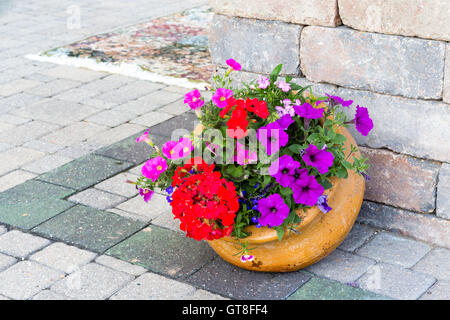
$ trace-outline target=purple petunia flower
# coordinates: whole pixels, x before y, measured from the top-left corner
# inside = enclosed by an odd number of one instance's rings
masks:
[[[285,146],[288,143],[289,137],[288,135],[280,125],[276,121],[271,123],[270,123],[264,127],[259,128],[257,132],[257,138],[260,142],[266,149],[267,155],[271,155],[279,151],[281,147]]]
[[[139,193],[143,198],[145,202],[148,202],[152,197],[155,191],[148,189],[139,188]]]
[[[278,194],[274,194],[262,199],[258,201],[258,210],[261,214],[259,221],[259,223],[263,226],[273,227],[281,225],[288,216],[290,211],[289,207],[284,202],[283,198]]]
[[[356,108],[356,113],[355,118],[354,120],[356,129],[364,136],[367,136],[369,132],[373,129],[373,122],[369,116],[368,111],[368,109],[364,107],[360,107],[359,104]]]
[[[159,156],[158,157],[148,160],[144,165],[141,170],[142,174],[147,178],[152,180],[154,182],[158,179],[160,174],[165,171],[167,170],[167,163],[166,161],[163,157]]]
[[[277,122],[282,129],[286,130],[294,121],[290,115],[288,114],[286,114],[278,119]]]
[[[329,103],[330,107],[334,107],[338,105],[342,105],[344,107],[349,107],[353,102],[353,100],[347,100],[347,101],[338,96],[328,95],[330,94],[325,93],[325,95],[329,98],[325,101]]]
[[[291,88],[290,84],[285,82],[286,81],[280,80],[278,82],[277,80],[277,84],[276,82],[278,88],[279,88],[284,92],[289,92]]]
[[[322,108],[314,108],[311,104],[307,103],[303,103],[302,105],[294,105],[293,107],[295,111],[295,113],[301,117],[308,119],[317,119],[323,117],[324,109]]]
[[[228,59],[227,61],[226,59],[226,64],[232,68],[232,69],[236,71],[240,71],[241,69],[241,65],[233,59]]]
[[[264,76],[260,76],[260,78],[259,76],[257,80],[258,86],[258,87],[262,89],[266,89],[270,84],[270,80],[266,77]]]
[[[273,176],[280,185],[286,188],[291,186],[294,182],[294,178],[295,170],[300,167],[300,162],[296,161],[289,155],[283,155],[272,163],[268,170],[270,175]]]
[[[333,165],[334,157],[332,153],[326,150],[326,145],[322,149],[318,149],[315,145],[311,144],[305,151],[304,155],[302,157],[306,164],[307,165],[315,167],[321,175],[327,173],[329,168]]]
[[[303,179],[298,179],[293,186],[292,191],[293,189],[293,195],[294,201],[298,204],[303,204],[309,206],[314,206],[317,202],[318,198],[322,195],[324,190],[323,186],[319,184],[314,176],[307,176],[309,175],[303,177]]]
[[[212,100],[219,108],[223,108],[227,106],[227,99],[233,96],[233,91],[229,89],[222,88],[218,88],[215,93],[212,97]]]
[[[184,101],[185,104],[188,104],[189,107],[194,110],[201,108],[204,104],[204,102],[201,98],[201,94],[200,94],[199,90],[196,89],[185,94]]]
[[[327,213],[332,210],[332,208],[328,206],[327,199],[327,195],[321,195],[318,199],[316,204],[317,206],[323,213]]]

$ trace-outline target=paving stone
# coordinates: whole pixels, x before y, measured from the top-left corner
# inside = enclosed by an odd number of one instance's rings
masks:
[[[141,97],[136,101],[141,101],[148,105],[157,107],[161,107],[174,102],[183,98],[184,94],[177,93],[169,91],[167,91],[163,89],[164,90],[159,90],[151,93],[147,95]]]
[[[155,225],[166,228],[171,230],[180,232],[180,220],[175,218],[171,210],[169,211],[164,212],[157,217],[151,221],[152,225]]]
[[[93,188],[89,188],[68,198],[68,200],[77,203],[85,205],[91,207],[99,209],[106,209],[114,207],[126,200],[126,198],[121,196],[100,190]]]
[[[314,277],[301,287],[288,298],[290,300],[385,300],[389,298],[355,287],[326,279]]]
[[[6,269],[12,265],[17,262],[17,261],[18,260],[13,257],[0,253],[0,272]]]
[[[99,111],[98,109],[91,106],[83,105],[78,103],[53,99],[44,99],[44,100],[32,105],[27,105],[14,111],[13,114],[19,116],[45,121],[60,125],[67,125],[83,119]]]
[[[0,175],[4,174],[10,171],[17,169],[21,166],[32,161],[44,156],[44,153],[35,150],[19,147],[7,150],[0,154]]]
[[[174,102],[167,105],[158,110],[158,112],[161,112],[171,114],[176,116],[179,115],[183,114],[183,113],[188,111],[187,106],[185,105],[183,100],[179,100],[179,101]]]
[[[113,269],[122,272],[135,276],[138,276],[148,271],[145,268],[114,258],[110,256],[104,255],[100,255],[102,256],[97,257],[95,261],[97,263]]]
[[[100,182],[119,172],[123,171],[131,166],[129,163],[100,156],[91,154],[73,161],[54,170],[44,174],[39,177],[40,180],[75,189],[80,190]]]
[[[79,142],[66,147],[65,148],[58,151],[55,155],[71,158],[73,159],[77,159],[89,154],[98,149],[102,147],[101,145],[91,142],[86,141],[84,142]],[[102,131],[99,135],[104,133]]]
[[[194,130],[199,121],[197,117],[194,113],[190,112],[186,112],[179,116],[174,117],[168,120],[151,127],[150,134],[157,135],[166,137],[170,137],[178,132],[182,132],[189,133]]]
[[[259,273],[241,269],[232,265],[217,257],[216,259],[188,278],[187,281],[196,286],[232,299],[247,300],[261,300],[284,299],[301,286],[311,277],[309,273],[301,271],[286,273]]]
[[[221,65],[226,67],[226,60],[232,57],[241,64],[243,70],[254,72],[269,73],[278,63],[283,63],[283,68],[282,72],[285,74],[300,74],[300,63],[299,59],[300,37],[302,26],[294,24],[288,24],[283,22],[245,19],[220,15],[215,15],[210,26],[210,31],[209,46],[212,60],[214,64]],[[252,38],[252,42],[247,40]],[[280,51],[278,48],[284,48]]]
[[[383,203],[415,211],[426,212],[434,212],[436,204],[436,191],[437,177],[440,165],[435,162],[418,159],[404,155],[396,154],[389,151],[372,149],[361,147],[361,155],[368,158],[369,167],[368,174],[371,178],[366,184],[365,199]],[[389,177],[389,183],[386,183],[386,177]]]
[[[435,283],[435,278],[425,274],[416,272],[393,265],[379,263],[371,268],[368,273],[361,277],[357,282],[362,289],[368,290],[387,296],[398,299],[409,300],[417,299]]]
[[[108,146],[127,138],[130,136],[143,131],[145,127],[139,125],[127,123],[124,123],[116,127],[109,129],[98,134],[88,139],[88,141],[92,141],[94,143],[106,146]]]
[[[0,85],[0,96],[11,96],[18,93],[25,91],[26,89],[35,87],[40,85],[42,83],[40,82],[31,80],[23,79],[18,79],[2,85]]]
[[[235,0],[220,1],[218,0],[211,0],[210,3],[215,12],[228,15],[265,20],[278,20],[293,23],[307,25],[312,25],[335,26],[340,24],[337,1],[319,0],[288,0],[281,3],[268,0],[257,1],[253,0],[242,2]]]
[[[82,247],[91,251],[102,252],[123,240],[143,227],[144,223],[129,220],[114,214],[87,207],[77,205],[33,229],[32,231],[50,238],[59,240]]]
[[[40,292],[36,295],[32,297],[32,300],[42,300],[40,301],[47,300],[53,301],[64,300],[69,300],[71,299],[67,297],[62,294],[57,293],[53,291],[47,289]]]
[[[19,300],[24,300],[33,296],[42,290],[47,288],[54,283],[64,277],[64,274],[52,269],[38,264],[34,262],[27,261],[23,261],[14,265],[8,269],[0,273],[0,294],[4,295],[11,298]]]
[[[450,281],[438,281],[430,288],[420,297],[420,300],[450,300]]]
[[[120,104],[136,99],[156,90],[161,89],[163,85],[155,83],[144,81],[136,81],[125,85],[117,89],[107,92],[96,97],[96,99],[104,100],[104,101],[117,103]]]
[[[443,97],[443,101],[447,103],[450,103],[450,46],[447,42],[446,56],[445,61],[444,81]]]
[[[165,121],[173,117],[173,115],[167,113],[159,112],[150,112],[142,116],[136,118],[131,121],[131,123],[134,123],[139,124],[145,126],[151,127],[155,125]]]
[[[410,0],[364,0],[356,2],[349,0],[339,1],[339,13],[345,25],[352,27],[354,29],[387,34],[398,34],[411,37],[418,37],[450,41],[450,23],[448,19],[448,12],[450,12],[450,4],[447,0],[425,1],[420,1],[412,6]]]
[[[449,266],[450,262],[450,250],[442,248],[435,248],[429,253],[413,267],[413,269],[420,272],[429,274],[440,280],[450,280],[450,270]]]
[[[360,247],[375,233],[375,230],[359,224],[354,224],[353,228],[351,230],[344,241],[339,247],[339,249],[352,252],[353,251]]]
[[[189,90],[183,87],[181,87],[173,85],[170,85],[164,88],[165,91],[168,91],[183,94],[183,95],[187,93]]]
[[[22,146],[28,148],[48,153],[54,153],[63,148],[64,148],[64,146],[51,143],[39,140],[35,140],[27,142]]]
[[[184,235],[165,229],[156,226],[152,226],[146,228],[110,249],[105,253],[112,256],[146,268],[146,269],[175,278],[185,278],[213,259],[215,254],[206,243],[197,241],[192,239],[187,239]]]
[[[0,153],[9,149],[11,149],[15,146],[14,145],[6,143],[0,142]]]
[[[411,267],[415,264],[430,251],[430,246],[420,242],[396,236],[386,232],[381,232],[374,237],[371,241],[356,251],[358,254],[380,261],[393,264],[397,264],[406,268]]]
[[[0,235],[1,235],[7,232],[7,230],[5,226],[0,225]]]
[[[444,247],[450,248],[450,235],[448,231],[450,227],[450,221],[438,218],[428,215],[419,214],[409,211],[395,208],[371,202],[364,201],[357,221],[372,227],[393,231],[405,236],[411,237],[422,241]]]
[[[75,81],[63,79],[57,79],[55,80],[41,84],[25,90],[25,92],[36,95],[44,97],[51,97],[56,95],[62,92],[78,86],[82,83]]]
[[[437,189],[436,208],[436,215],[441,218],[450,219],[450,196],[449,198],[450,190],[450,164],[444,163],[440,169],[439,174]]]
[[[150,104],[145,102],[138,99],[139,100],[133,100],[123,104],[114,107],[113,110],[115,110],[129,113],[130,114],[139,115],[143,115],[156,109],[160,107],[160,106]]]
[[[195,288],[187,284],[160,276],[152,273],[146,273],[141,276],[132,282],[112,296],[110,300],[177,300],[191,296],[195,292]]]
[[[34,95],[33,95],[26,93],[19,93],[17,94],[16,94],[0,100],[0,111],[1,113],[9,111],[19,107],[19,108],[24,106],[30,104],[36,103],[38,101],[43,99],[44,98]]]
[[[32,121],[16,127],[10,130],[4,131],[0,133],[0,142],[4,142],[15,145],[21,145],[27,142],[35,139],[49,132],[56,130],[60,126],[40,121]]]
[[[214,294],[205,290],[199,289],[197,290],[196,290],[194,294],[187,297],[184,299],[193,300],[230,300],[227,298],[225,298],[219,295]]]
[[[356,280],[368,270],[370,266],[374,265],[376,261],[362,257],[337,249],[330,254],[330,255],[305,269],[306,270],[315,274],[321,276],[342,282],[352,282]]]
[[[102,93],[113,90],[122,86],[123,86],[124,82],[122,81],[117,81],[108,77],[106,77],[106,78],[94,80],[79,87],[80,89],[89,91],[93,92]]]
[[[112,127],[115,127],[126,122],[134,117],[134,116],[124,112],[113,110],[105,110],[90,117],[86,119],[87,122],[91,122],[95,123]]]
[[[2,295],[0,295],[0,301],[1,301],[12,300]]]
[[[51,291],[64,295],[72,299],[83,300],[102,300],[107,298],[128,282],[134,279],[133,276],[120,272],[112,270],[103,266],[93,263],[81,267],[77,272],[71,274],[61,281],[51,287]]]
[[[66,273],[71,273],[75,271],[84,265],[92,261],[96,257],[95,253],[84,250],[78,248],[73,246],[69,246],[63,243],[53,243],[42,250],[32,255],[29,259],[50,267],[54,269],[62,271]]]
[[[41,174],[52,170],[58,167],[71,161],[72,161],[72,159],[54,155],[47,155],[22,167],[23,169],[34,173]]]
[[[140,215],[125,211],[115,208],[111,208],[113,209],[108,209],[107,212],[110,212],[123,217],[129,219],[133,221],[140,221],[145,223],[149,223],[150,221],[150,219],[148,217]]]
[[[99,109],[110,109],[115,106],[116,106],[116,104],[112,102],[108,102],[101,100],[93,98],[88,98],[90,99],[83,100],[82,103],[83,104],[87,105],[92,106]]]
[[[47,70],[43,73],[52,77],[66,79],[83,82],[87,82],[92,81],[105,76],[105,73],[93,71],[87,69],[71,67],[67,66],[58,66]]]
[[[17,230],[12,230],[0,236],[0,252],[19,258],[25,258],[30,254],[50,244],[49,240],[29,234],[21,232]]]
[[[89,99],[94,96],[98,94],[98,92],[92,91],[90,91],[77,87],[64,92],[55,96],[55,99],[71,102],[80,103],[85,100]]]
[[[21,170],[15,170],[15,171],[0,177],[0,192],[2,192],[6,190],[22,183],[28,180],[32,179],[37,176],[36,175],[32,173]]]
[[[149,220],[154,219],[166,211],[171,210],[171,208],[167,201],[165,196],[155,193],[152,198],[148,203],[144,201],[140,195],[138,195],[116,206],[117,209],[123,210],[141,216],[145,217]]]
[[[4,123],[0,121],[0,132],[2,132],[10,130],[15,128],[16,126],[11,124],[5,123]]]
[[[309,26],[302,30],[300,52],[301,70],[309,80],[317,82],[325,82],[347,87],[373,91],[393,95],[399,95],[413,98],[442,99],[445,46],[443,42],[372,33],[364,33],[346,28],[330,28]]]
[[[16,125],[20,125],[31,121],[31,119],[19,117],[15,116],[11,114],[1,114],[0,117],[0,122],[2,122]]]
[[[132,181],[137,181],[138,176],[133,174],[124,172],[119,174],[100,183],[95,186],[95,188],[126,197],[131,197],[136,196],[138,192],[134,184],[126,183],[127,180]]]

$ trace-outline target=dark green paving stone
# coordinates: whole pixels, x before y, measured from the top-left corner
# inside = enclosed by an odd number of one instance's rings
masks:
[[[33,200],[52,199],[61,199],[73,194],[76,190],[37,180],[29,180],[25,182],[12,188],[0,193],[0,201],[3,202],[14,203],[20,200],[24,200],[24,199],[29,201]]]
[[[190,132],[194,130],[195,126],[200,123],[195,113],[191,112],[187,112],[180,115],[172,118],[156,125],[150,128],[150,133],[156,135],[164,136],[167,137],[171,137],[173,132],[178,129],[185,129]]]
[[[112,213],[107,212],[84,206],[77,205],[33,229],[32,231],[49,238],[59,240],[80,246],[93,251],[99,252],[103,252],[112,246],[118,243],[145,226],[145,223],[131,220]]]
[[[59,199],[49,199],[31,200],[23,199],[15,203],[5,202],[0,202],[0,222],[3,223],[20,228],[28,230],[57,215],[73,206],[75,204]]]
[[[132,136],[107,147],[99,149],[95,153],[103,156],[115,159],[129,162],[133,164],[139,164],[147,160],[154,151],[154,149],[144,142],[137,143],[136,140],[142,133]],[[156,145],[161,146],[163,142],[167,141],[167,137],[158,136],[154,135],[149,136]]]
[[[155,272],[177,278],[183,278],[191,274],[213,259],[215,254],[211,248],[204,242],[200,242],[186,237],[181,233],[155,226],[152,225],[141,231],[112,248],[105,253],[107,254],[143,267]]]
[[[218,257],[213,261],[204,267],[187,279],[188,282],[194,285],[219,294],[235,299],[256,300],[260,299],[267,300],[284,299],[306,282],[311,276],[309,273],[301,271],[286,273],[272,273],[254,272],[241,269],[232,265]]]
[[[39,180],[45,181],[59,185],[68,187],[79,190],[84,189],[108,178],[131,167],[131,163],[124,161],[112,159],[93,154],[90,154],[69,163],[49,172],[39,176]]]
[[[289,297],[290,300],[385,300],[390,299],[386,297],[358,288],[357,288],[334,281],[326,279],[314,277]]]

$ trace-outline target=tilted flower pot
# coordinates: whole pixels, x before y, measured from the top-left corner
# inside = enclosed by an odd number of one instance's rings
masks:
[[[208,241],[209,245],[213,248],[215,252],[228,262],[244,269],[256,271],[271,272],[284,272],[302,269],[322,259],[332,252],[345,238],[353,226],[361,207],[363,199],[365,182],[363,177],[352,170],[348,170],[348,179],[331,179],[333,187],[325,192],[328,196],[328,205],[333,209],[325,214],[315,206],[305,211],[299,209],[297,214],[303,219],[294,233],[287,230],[283,239],[279,241],[275,230],[263,227],[250,226],[245,230],[251,234],[240,242],[247,241],[249,249],[253,249],[248,253],[256,257],[250,262],[241,262],[240,255],[235,255],[242,248],[236,239],[229,237]],[[357,146],[355,141],[346,128],[340,128],[339,132],[347,138],[345,145],[345,154],[349,154],[351,144]],[[354,156],[360,157],[359,150]]]

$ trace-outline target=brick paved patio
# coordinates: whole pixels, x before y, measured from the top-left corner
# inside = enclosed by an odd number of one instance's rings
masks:
[[[163,6],[156,1],[135,1],[134,7],[118,0],[93,4],[89,1],[80,1],[82,29],[67,30],[66,25],[68,1],[28,1],[13,2],[7,13],[0,11],[0,137],[0,299],[280,299],[450,299],[450,250],[364,225],[362,219],[358,221],[343,244],[327,258],[304,270],[287,274],[255,273],[239,269],[224,262],[204,243],[188,239],[179,231],[163,195],[155,195],[150,206],[141,200],[132,185],[122,183],[127,179],[134,179],[151,151],[145,144],[135,144],[136,137],[149,127],[154,141],[159,145],[169,137],[175,128],[194,128],[195,116],[181,103],[185,89],[116,75],[27,60],[24,55],[68,43],[92,34],[203,4],[207,1],[166,1]],[[372,210],[369,202],[362,211]],[[396,210],[386,205],[384,210]]]

